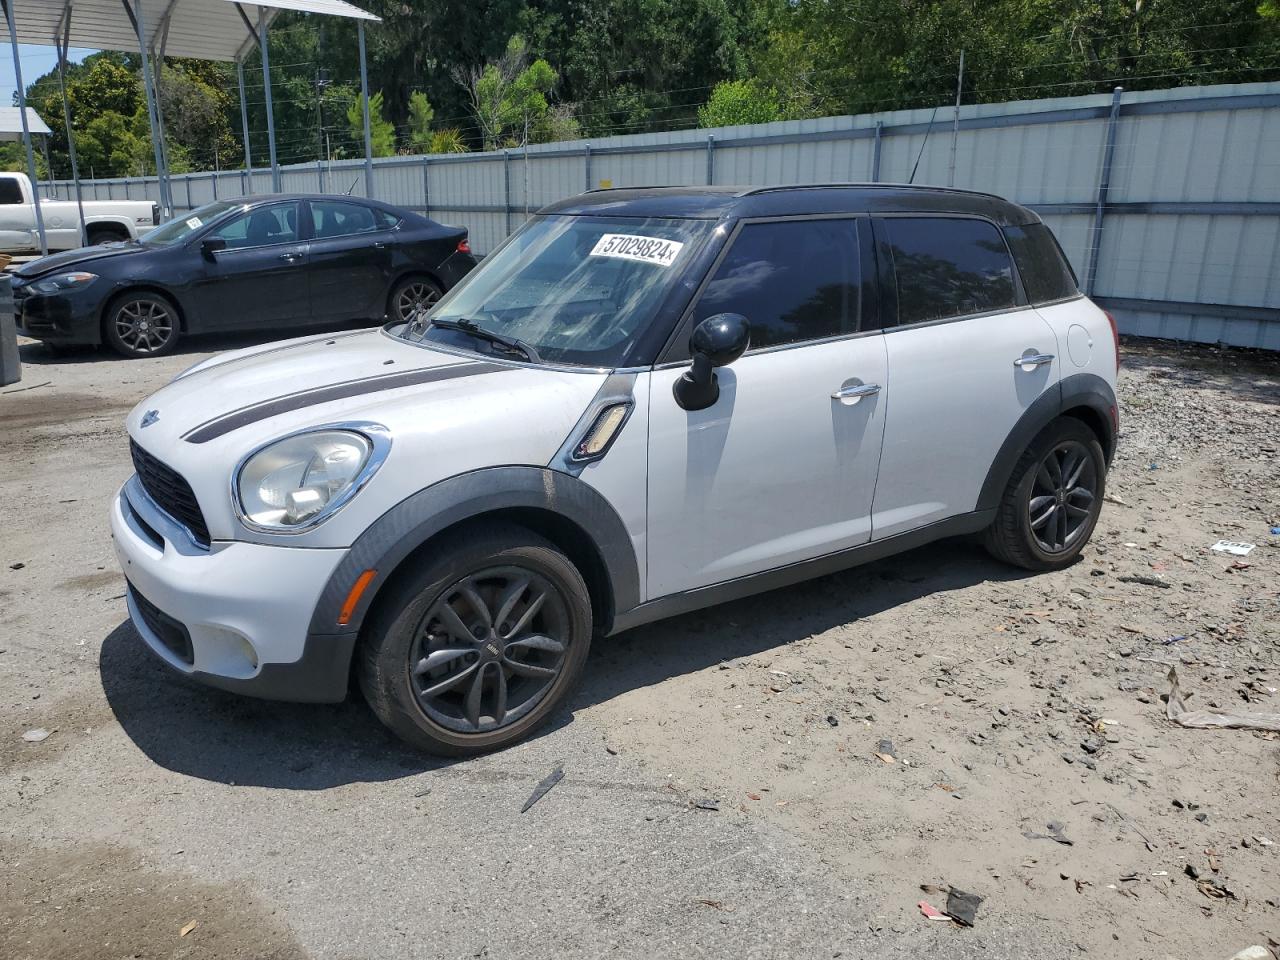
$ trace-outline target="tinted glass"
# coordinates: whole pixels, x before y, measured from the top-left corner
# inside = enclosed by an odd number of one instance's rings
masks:
[[[1000,233],[992,223],[978,219],[905,217],[884,219],[895,268],[898,298],[898,324],[904,325],[999,309],[1014,305],[1014,287],[1010,257]]]
[[[399,218],[385,211],[374,209],[375,217],[383,228],[389,229],[395,226],[400,222]]]
[[[469,320],[482,330],[521,340],[534,347],[543,361],[608,367],[622,363],[649,327],[668,292],[678,281],[715,225],[709,220],[591,216],[547,216],[532,219],[489,257],[428,314],[430,320]],[[471,349],[487,350],[476,338],[440,327],[406,325],[399,334],[410,340],[440,341]]]
[[[141,242],[149,246],[169,246],[183,241],[196,231],[228,213],[232,209],[242,206],[242,202],[224,201],[216,201],[191,211],[184,216],[156,227],[140,237]]]
[[[231,220],[223,226],[213,231],[210,236],[226,239],[228,249],[234,249],[290,242],[298,240],[297,221],[298,206],[296,201],[257,208]]]
[[[857,221],[848,218],[748,224],[743,227],[694,309],[694,323],[718,313],[739,313],[751,323],[751,349],[826,338],[857,331],[861,293]]]
[[[359,204],[337,201],[311,201],[311,208],[314,225],[314,235],[316,239],[339,237],[373,232],[386,228],[374,215],[382,212]]]
[[[1078,292],[1076,279],[1056,239],[1048,227],[1040,223],[1005,228],[1005,236],[1011,249],[1028,299],[1033,303],[1044,303],[1076,296]]]
[[[18,181],[14,178],[0,178],[0,204],[21,204],[23,201],[22,191]]]

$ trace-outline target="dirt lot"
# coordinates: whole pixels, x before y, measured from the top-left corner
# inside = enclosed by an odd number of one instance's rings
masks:
[[[1280,512],[1280,361],[1237,353],[1128,344],[1121,386],[1123,436],[1101,522],[1083,561],[1061,574],[1029,577],[996,564],[970,543],[948,543],[775,593],[641,629],[598,645],[582,693],[546,734],[503,754],[456,764],[422,759],[390,740],[357,701],[330,708],[259,703],[191,687],[152,663],[127,623],[105,521],[105,501],[130,472],[120,420],[135,401],[208,352],[245,343],[220,339],[164,360],[125,363],[90,353],[56,361],[29,344],[22,390],[0,390],[0,612],[0,957],[439,957],[718,956],[1223,958],[1280,935],[1280,735],[1183,729],[1164,719],[1165,676],[1175,663],[1192,707],[1280,711]],[[921,884],[952,885],[984,897],[974,930],[924,920],[917,901],[944,907],[946,892],[921,892]],[[519,804],[558,761],[566,780],[522,818]],[[1208,550],[1220,538],[1258,544],[1244,559]],[[39,743],[22,738],[36,727],[52,732]]]

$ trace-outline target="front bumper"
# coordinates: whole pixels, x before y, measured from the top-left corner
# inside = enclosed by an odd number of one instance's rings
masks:
[[[103,303],[103,292],[99,288],[107,285],[101,278],[81,288],[48,295],[33,293],[27,285],[15,286],[13,290],[16,326],[21,334],[40,340],[58,343],[96,345],[102,342],[100,316]]]
[[[324,587],[347,551],[339,549],[305,549],[240,542],[215,542],[207,550],[191,540],[184,527],[154,504],[135,476],[122,487],[111,505],[111,530],[117,556],[128,583],[127,604],[132,621],[148,648],[171,668],[202,683],[239,693],[277,700],[335,702],[345,699],[355,634],[309,636],[308,625]]]

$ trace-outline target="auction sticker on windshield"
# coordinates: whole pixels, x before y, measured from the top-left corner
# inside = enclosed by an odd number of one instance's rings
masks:
[[[634,235],[604,234],[591,251],[590,256],[609,257],[644,262],[669,267],[679,254],[684,244],[676,241]]]
[[[199,217],[193,217],[188,218],[185,222],[187,227],[193,230],[202,226],[202,222]]]

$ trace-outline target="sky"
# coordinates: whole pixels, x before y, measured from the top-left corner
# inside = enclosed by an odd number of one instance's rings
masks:
[[[32,81],[54,69],[57,63],[57,55],[54,47],[25,44],[19,44],[19,52],[24,84],[29,85]],[[15,92],[15,77],[11,46],[5,41],[0,47],[0,105],[7,106],[13,103]],[[71,62],[78,62],[96,51],[92,49],[69,48],[68,57]]]

